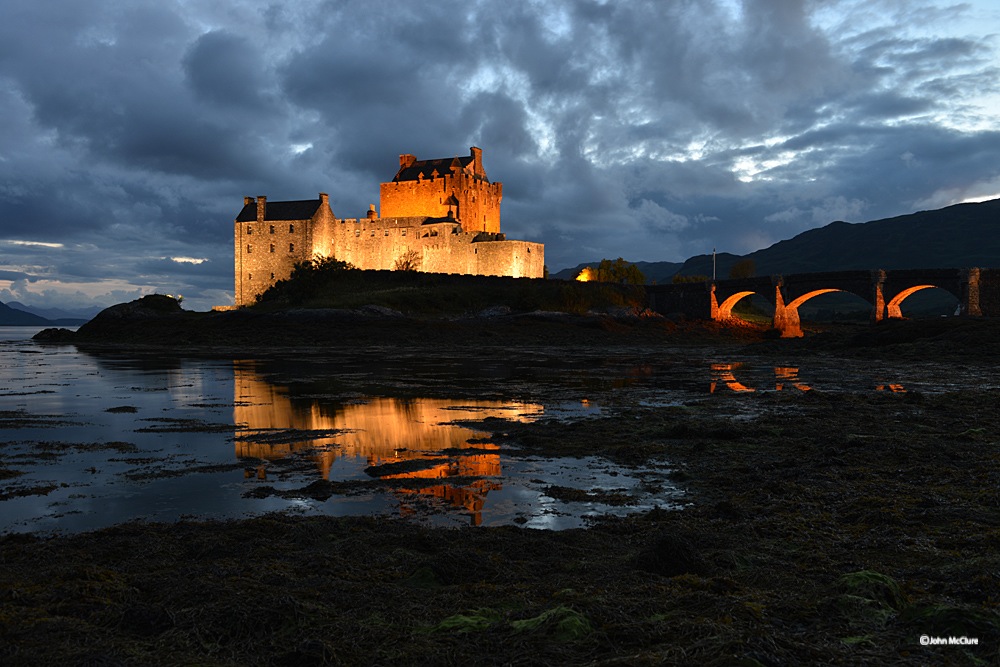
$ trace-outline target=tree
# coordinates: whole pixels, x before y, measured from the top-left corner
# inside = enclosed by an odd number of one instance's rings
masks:
[[[645,283],[645,277],[642,273],[635,265],[625,261],[620,257],[615,260],[602,259],[596,270],[596,280],[602,282],[610,282],[624,284],[635,284],[640,285]]]
[[[395,260],[394,266],[394,270],[399,271],[418,271],[421,263],[421,255],[416,251],[411,249],[406,251],[406,252]]]
[[[703,275],[687,275],[675,274],[672,278],[672,283],[674,284],[707,282],[710,277]]]
[[[755,276],[755,262],[751,259],[743,259],[732,266],[729,273],[729,278],[735,279],[749,278]]]
[[[331,279],[347,271],[356,269],[353,264],[328,256],[317,255],[312,258],[294,264],[290,277],[284,280],[279,280],[257,297],[256,302],[284,302],[294,304],[298,304],[315,295],[323,285],[327,284]]]

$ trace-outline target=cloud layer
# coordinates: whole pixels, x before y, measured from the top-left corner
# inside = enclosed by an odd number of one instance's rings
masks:
[[[185,294],[194,308],[231,301],[232,222],[246,194],[299,200],[329,191],[336,215],[355,218],[378,198],[378,183],[393,176],[400,152],[428,158],[467,154],[469,145],[482,146],[489,176],[504,183],[503,228],[510,237],[543,241],[551,270],[605,257],[677,261],[712,248],[742,254],[836,219],[861,221],[1000,193],[1000,86],[996,37],[1000,19],[988,3],[756,0],[477,2],[300,2],[283,5],[234,0],[221,2],[84,0],[59,4],[6,0],[0,9],[0,300],[49,306],[112,300],[153,290]]]

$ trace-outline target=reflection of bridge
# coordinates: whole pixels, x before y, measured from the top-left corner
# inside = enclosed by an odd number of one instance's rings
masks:
[[[732,308],[745,297],[758,294],[774,304],[774,327],[781,332],[782,337],[802,337],[798,308],[807,301],[819,295],[834,292],[844,292],[857,295],[872,305],[872,322],[902,318],[901,305],[906,298],[921,290],[939,288],[955,296],[959,304],[960,314],[969,316],[1000,315],[1000,269],[974,269],[957,269],[858,270],[721,280],[692,283],[647,286],[650,308],[662,313],[682,313],[690,317],[723,321],[733,318]]]

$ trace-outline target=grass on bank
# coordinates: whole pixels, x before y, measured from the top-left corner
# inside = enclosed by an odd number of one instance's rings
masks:
[[[627,308],[641,310],[646,309],[646,295],[642,286],[606,283],[590,283],[557,280],[425,273],[412,271],[360,270],[336,259],[324,259],[298,264],[289,279],[279,281],[262,294],[254,307],[264,311],[290,307],[309,308],[355,308],[367,305],[381,306],[409,314],[470,314],[493,308],[508,308],[513,312],[552,311],[580,314],[590,311]]]

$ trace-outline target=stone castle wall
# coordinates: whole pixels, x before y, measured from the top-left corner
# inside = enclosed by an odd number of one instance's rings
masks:
[[[538,278],[544,276],[544,244],[534,242],[506,240],[504,234],[483,232],[471,233],[463,231],[460,222],[447,219],[426,224],[425,217],[336,219],[328,205],[323,203],[313,220],[235,222],[235,305],[248,305],[275,282],[290,277],[294,264],[318,256],[335,257],[360,269],[392,270],[407,253],[413,252],[417,270],[425,272]]]
[[[403,218],[384,218],[336,219],[331,222],[316,225],[314,232],[314,252],[348,262],[361,269],[392,270],[398,261],[411,251],[415,253],[417,269],[424,272],[525,277],[543,277],[544,245],[539,243],[506,240],[502,234],[464,232],[457,221],[446,221],[423,225],[424,217]]]
[[[502,184],[488,182],[469,175],[459,173],[433,178],[413,181],[387,182],[380,185],[381,217],[387,218],[424,216],[445,218],[450,212],[454,217],[462,221],[463,229],[468,232],[500,233],[500,205],[502,198]]]
[[[236,222],[234,237],[235,263],[235,301],[237,306],[253,303],[256,297],[277,281],[289,278],[294,264],[313,257],[312,225],[310,221],[294,220],[258,220],[251,222]]]

